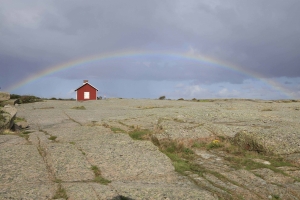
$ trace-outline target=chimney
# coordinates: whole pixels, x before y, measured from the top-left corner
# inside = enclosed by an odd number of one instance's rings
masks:
[[[83,80],[83,85],[89,82],[88,81],[88,80]]]

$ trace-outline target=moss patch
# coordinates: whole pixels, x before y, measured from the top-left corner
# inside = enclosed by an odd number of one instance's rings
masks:
[[[137,140],[141,140],[150,138],[151,132],[150,130],[146,129],[136,129],[134,130],[129,132],[129,135],[132,139]]]
[[[87,109],[83,106],[75,106],[77,107],[72,107],[72,109],[81,110],[85,110]]]
[[[95,175],[94,181],[101,184],[106,185],[110,183],[111,183],[111,181],[106,179],[101,176],[101,172],[97,166],[93,165],[92,167],[91,165],[91,168],[93,171]]]

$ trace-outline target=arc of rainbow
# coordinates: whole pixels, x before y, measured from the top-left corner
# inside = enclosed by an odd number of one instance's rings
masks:
[[[210,64],[215,65],[222,68],[226,68],[243,74],[257,79],[262,81],[269,85],[276,90],[278,90],[289,98],[292,98],[292,93],[284,87],[279,83],[275,81],[262,77],[260,74],[244,69],[233,64],[222,61],[206,56],[202,55],[198,55],[187,53],[180,53],[158,52],[152,52],[130,51],[125,51],[121,52],[107,53],[98,55],[94,55],[73,60],[47,68],[42,70],[37,73],[27,77],[5,89],[8,91],[13,91],[20,87],[29,83],[44,76],[46,76],[66,69],[75,67],[80,65],[97,61],[110,60],[108,59],[122,58],[134,56],[172,56],[199,61],[206,64]]]

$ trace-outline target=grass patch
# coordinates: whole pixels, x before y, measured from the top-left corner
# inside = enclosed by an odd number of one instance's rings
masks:
[[[242,169],[251,170],[262,168],[267,168],[275,172],[280,173],[286,176],[290,176],[284,172],[284,171],[277,168],[277,167],[288,166],[294,166],[293,164],[284,160],[284,158],[277,156],[268,156],[261,153],[259,153],[255,151],[249,151],[242,149],[239,147],[232,145],[225,147],[222,149],[224,150],[231,155],[223,158],[230,162],[234,168],[238,169]],[[258,159],[256,158],[263,160],[268,161],[272,164],[269,165],[257,162],[256,162],[252,159]]]
[[[75,106],[77,107],[72,107],[72,109],[81,110],[85,110],[87,109],[83,106]]]
[[[70,144],[75,145],[75,142],[69,142]]]
[[[115,133],[124,133],[126,132],[122,129],[117,127],[110,127],[111,131],[113,131]]]
[[[42,107],[40,108],[33,108],[36,109],[54,109],[54,107]]]
[[[191,171],[191,167],[192,169],[190,162],[181,158],[180,157],[180,156],[175,153],[170,153],[166,151],[161,151],[164,153],[170,158],[175,169],[175,171],[176,171],[181,174],[184,174],[185,171]]]
[[[59,185],[55,195],[54,194],[53,199],[59,199],[63,198],[64,199],[68,199],[68,197],[66,191],[62,186],[60,183]]]
[[[14,132],[9,129],[4,129],[6,130],[3,130],[1,134],[5,135],[9,135],[16,134]]]
[[[190,171],[197,171],[197,167],[196,165],[192,163],[192,161],[195,157],[195,155],[192,149],[186,147],[185,148],[183,144],[175,142],[176,141],[161,141],[158,146],[161,152],[168,156],[170,158],[175,169],[178,173],[185,175],[185,173],[183,172]]]
[[[29,131],[23,131],[22,134],[27,135],[33,132]]]
[[[28,134],[32,132],[28,131],[19,131],[15,132],[9,129],[7,129],[3,130],[1,133],[0,131],[0,135],[14,135],[25,138],[27,141],[29,137],[29,136]]]
[[[77,150],[81,151],[82,154],[85,155],[87,154],[80,148]]]
[[[111,183],[111,181],[104,178],[100,176],[96,176],[98,177],[95,177],[94,181],[101,184],[105,185],[109,185],[107,184]]]
[[[207,150],[219,148],[224,146],[223,145],[220,140],[214,139],[216,140],[214,140],[208,144],[207,143],[206,148]]]
[[[209,99],[200,99],[196,101],[200,102],[213,102],[213,100]]]
[[[49,139],[53,141],[56,140],[57,137],[55,136],[50,136]]]
[[[14,122],[26,121],[25,122],[27,121],[23,118],[19,117],[15,117]]]
[[[261,111],[272,111],[272,109],[268,108],[264,108],[266,109],[262,109]]]
[[[222,143],[221,140],[217,139],[214,140],[209,143],[204,141],[199,142],[197,141],[192,144],[192,147],[195,148],[199,148],[208,150],[215,149],[219,148],[224,147],[223,141]]]
[[[150,138],[151,134],[151,131],[147,129],[136,129],[134,130],[129,132],[129,135],[132,139],[137,140],[141,140]]]
[[[101,172],[97,166],[93,165],[92,164],[91,168],[93,171],[95,175],[94,181],[101,184],[106,185],[110,183],[111,183],[111,181],[106,179],[101,176]]]
[[[5,121],[5,117],[2,115],[7,112],[4,112],[6,111],[0,110],[0,121]]]
[[[203,142],[194,142],[192,145],[193,148],[206,148],[207,143]]]

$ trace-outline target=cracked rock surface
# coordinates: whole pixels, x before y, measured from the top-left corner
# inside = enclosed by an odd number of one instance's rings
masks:
[[[218,100],[207,102],[118,99],[106,99],[108,100],[82,102],[68,101],[48,101],[29,104],[23,104],[18,107],[18,117],[24,117],[30,126],[26,137],[21,137],[17,135],[0,135],[0,199],[135,199],[300,199],[300,143],[299,102],[291,102],[232,100]],[[180,142],[195,151],[195,158],[192,162],[198,169],[184,172],[184,174],[176,172],[169,157],[163,153],[149,140],[133,140],[126,132],[132,128],[147,129],[157,133],[153,136],[159,143],[167,140]],[[226,138],[243,148],[283,157],[291,161],[293,165],[275,165],[272,160],[264,160],[260,158],[254,158],[250,161],[255,167],[250,169],[243,163],[237,163],[238,157],[219,149],[209,149],[192,147],[192,142],[209,142],[216,138]],[[84,105],[85,110],[73,109]]]

